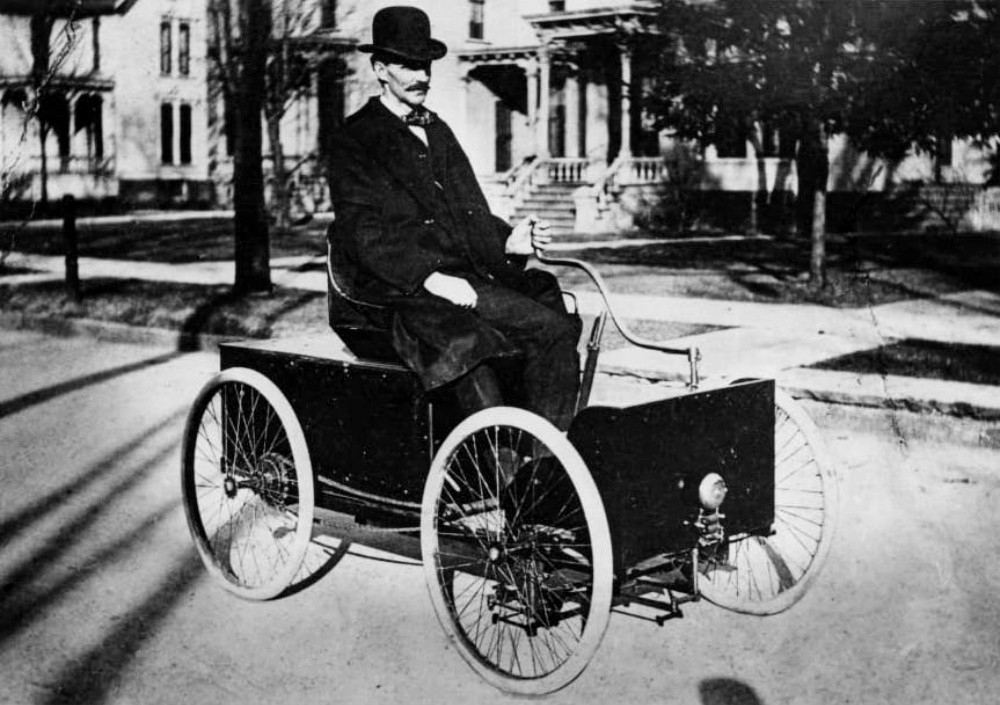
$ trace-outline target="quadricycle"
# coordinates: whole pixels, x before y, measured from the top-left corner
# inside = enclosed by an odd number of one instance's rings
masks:
[[[578,677],[597,650],[613,612],[631,611],[661,624],[682,614],[683,605],[703,600],[740,613],[772,615],[796,603],[814,581],[830,549],[837,515],[837,479],[818,432],[803,410],[767,378],[705,383],[699,379],[699,351],[665,345],[636,336],[618,319],[601,276],[585,261],[539,257],[548,265],[580,268],[591,276],[605,303],[587,335],[577,414],[567,434],[523,408],[497,406],[461,419],[449,401],[423,391],[412,374],[393,357],[384,333],[364,325],[346,325],[329,334],[284,340],[233,343],[220,346],[220,371],[199,392],[188,417],[182,448],[182,491],[190,533],[207,570],[231,593],[256,601],[284,595],[300,572],[310,541],[345,517],[369,531],[398,532],[417,539],[431,603],[445,632],[467,663],[491,685],[513,694],[542,695],[562,688]],[[631,344],[686,358],[687,383],[650,402],[593,404],[590,399],[602,339],[609,318]],[[331,266],[331,306],[351,303]]]

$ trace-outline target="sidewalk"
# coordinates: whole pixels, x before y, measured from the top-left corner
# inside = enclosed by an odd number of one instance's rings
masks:
[[[829,402],[1000,418],[1000,391],[996,387],[928,379],[838,372],[807,368],[823,360],[872,348],[904,338],[1000,347],[1000,295],[982,291],[968,291],[928,300],[913,300],[862,309],[835,309],[812,305],[778,304],[640,295],[614,295],[613,304],[623,319],[719,325],[720,330],[671,341],[672,347],[697,347],[701,352],[701,375],[708,383],[753,376],[772,377],[793,396]],[[234,279],[233,262],[206,262],[177,265],[161,263],[80,258],[80,273],[87,278],[128,278],[202,284],[229,284]],[[661,381],[687,380],[687,358],[633,348],[603,352],[599,370],[606,375]],[[272,260],[272,280],[278,286],[316,291],[327,290],[322,258],[298,257]],[[33,272],[3,278],[6,285],[62,278],[63,258],[14,253],[8,263]],[[580,313],[595,314],[604,308],[599,294],[590,290],[577,292]]]

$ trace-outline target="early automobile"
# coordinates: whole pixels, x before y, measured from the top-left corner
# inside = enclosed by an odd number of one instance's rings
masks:
[[[382,333],[359,327],[307,338],[234,343],[220,347],[221,370],[198,394],[188,419],[182,450],[182,489],[190,533],[207,568],[231,593],[254,600],[277,598],[293,582],[313,537],[332,515],[353,517],[367,527],[418,534],[427,586],[439,620],[461,655],[482,678],[506,692],[539,695],[564,687],[582,672],[600,643],[614,608],[639,605],[659,624],[680,613],[682,605],[702,599],[737,612],[772,615],[798,601],[815,578],[830,548],[837,510],[837,481],[816,429],[797,404],[765,378],[706,384],[699,380],[697,349],[675,349],[636,337],[616,319],[601,279],[587,263],[561,258],[549,264],[580,267],[592,275],[608,306],[594,321],[587,344],[578,411],[567,435],[523,408],[498,407],[459,419],[448,403],[422,391],[413,375],[393,358]],[[596,405],[588,403],[601,340],[608,316],[633,344],[687,357],[688,380],[660,399],[636,404]]]

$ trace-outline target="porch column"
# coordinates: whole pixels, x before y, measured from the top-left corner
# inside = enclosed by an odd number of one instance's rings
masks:
[[[7,170],[7,157],[5,143],[7,104],[5,99],[6,95],[6,91],[0,89],[0,167],[5,173]]]
[[[80,96],[67,93],[65,98],[67,107],[67,154],[61,155],[60,172],[65,173],[71,170],[73,157],[76,152],[74,143],[76,139],[76,103]]]
[[[547,157],[551,154],[548,140],[548,136],[550,113],[550,95],[551,61],[547,48],[543,46],[539,50],[539,78],[538,111],[536,126],[536,139],[537,153],[539,157]]]
[[[631,145],[631,98],[632,72],[632,56],[631,49],[624,45],[618,45],[621,68],[621,143],[618,157],[628,157],[632,156]]]
[[[566,76],[565,91],[565,102],[566,106],[565,119],[565,144],[567,157],[583,157],[580,144],[581,140],[580,121],[580,88],[577,76],[579,71],[578,67],[570,65],[569,69],[570,73]]]
[[[534,132],[535,138],[534,152],[537,156],[540,148],[537,139],[538,132],[537,127],[538,112],[537,109],[539,70],[538,60],[532,59],[526,67],[527,87],[527,120],[528,128]]]
[[[470,88],[472,81],[471,72],[475,67],[466,62],[459,65],[459,76],[461,89],[460,94],[460,102],[458,114],[462,116],[461,126],[467,140],[470,136],[470,128],[475,125],[475,121],[470,119]]]

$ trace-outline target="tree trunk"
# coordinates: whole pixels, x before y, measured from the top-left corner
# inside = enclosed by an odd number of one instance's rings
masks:
[[[44,207],[48,205],[48,174],[47,151],[47,145],[48,129],[40,113],[37,118],[39,122],[39,126],[40,168],[39,174],[40,186],[40,201]]]
[[[234,288],[237,293],[271,292],[269,232],[264,197],[262,134],[262,113],[265,90],[265,69],[271,21],[266,0],[245,0],[245,30],[242,61],[238,84],[234,92],[234,117],[236,123],[233,166],[235,249],[235,277]]]
[[[269,110],[266,118],[270,150],[272,159],[273,199],[271,206],[276,215],[276,229],[281,233],[288,229],[290,221],[290,195],[288,185],[288,176],[285,169],[283,149],[280,130],[281,117],[280,113],[276,114]]]
[[[809,283],[811,289],[818,290],[826,285],[825,255],[827,184],[829,169],[828,147],[825,128],[821,121],[814,121],[806,130],[801,143],[797,161],[799,184],[799,206],[797,210],[810,234]]]
[[[827,195],[825,187],[815,189],[813,193],[813,204],[811,234],[810,265],[809,283],[812,290],[819,290],[826,286],[826,268],[825,264],[826,244],[826,211]]]

